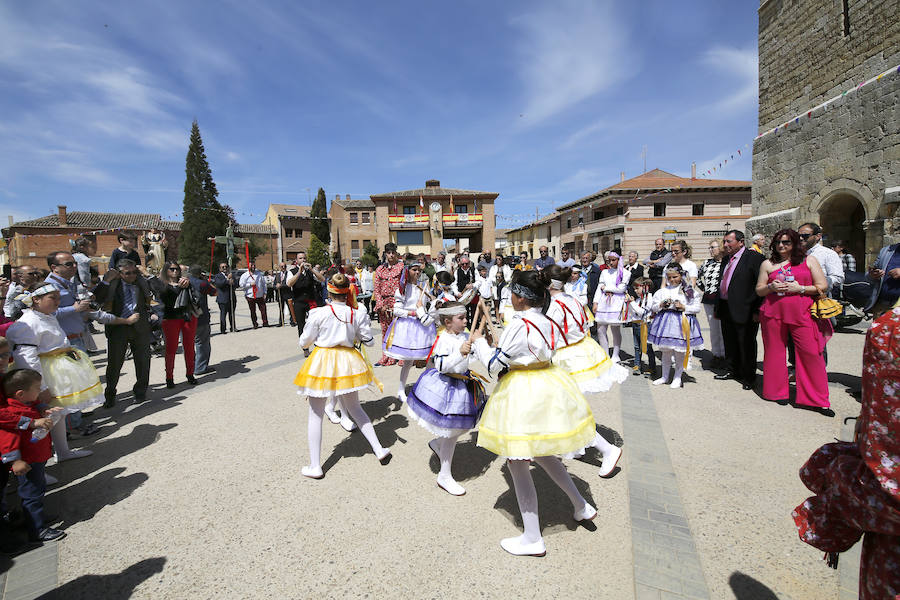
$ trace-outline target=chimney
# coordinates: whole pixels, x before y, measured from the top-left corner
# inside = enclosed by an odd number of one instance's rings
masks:
[[[620,173],[620,182],[624,182],[625,180],[625,173],[624,171]]]
[[[346,194],[346,201],[350,201],[351,200],[351,196],[350,194]]]
[[[9,226],[11,227],[14,223],[14,219],[12,215],[8,215]]]
[[[440,181],[438,180],[430,179],[432,180],[428,180],[424,183],[426,188],[433,187],[440,187]]]
[[[341,194],[336,194],[335,199],[335,201],[339,202],[341,198],[340,195]]]
[[[60,227],[67,226],[67,207],[64,205],[58,205],[58,223]]]
[[[692,162],[691,169],[691,180],[696,179],[696,163],[694,162]]]

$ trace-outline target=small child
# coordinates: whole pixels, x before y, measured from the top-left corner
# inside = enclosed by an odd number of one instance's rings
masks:
[[[465,495],[465,489],[452,478],[451,465],[457,439],[463,434],[474,428],[481,410],[484,406],[483,385],[469,372],[469,361],[471,357],[471,345],[466,332],[466,308],[461,303],[453,301],[437,305],[436,313],[440,323],[446,329],[437,337],[430,358],[435,366],[424,371],[412,388],[408,397],[407,408],[411,419],[436,436],[428,445],[440,460],[440,471],[437,478],[437,485],[453,496]]]
[[[642,349],[641,338],[649,335],[649,327],[652,319],[653,283],[649,277],[640,277],[636,279],[629,295],[630,301],[630,312],[634,320],[629,324],[632,328],[634,345],[634,356],[633,375],[642,375]],[[654,376],[656,365],[655,354],[651,343],[648,338],[645,343],[650,377]]]
[[[652,382],[654,386],[667,383],[673,359],[675,363],[675,373],[671,384],[671,388],[680,388],[682,384],[681,377],[691,350],[701,348],[703,340],[696,316],[701,306],[700,297],[685,279],[683,270],[679,264],[667,266],[665,273],[667,285],[653,294],[652,310],[654,317],[647,340],[661,348],[662,377]]]
[[[137,241],[135,234],[127,231],[121,231],[117,236],[119,246],[112,252],[109,263],[109,269],[117,269],[119,260],[126,258],[133,261],[140,269],[141,262],[139,254],[135,249]]]
[[[24,510],[30,540],[34,542],[47,542],[65,537],[66,532],[46,526],[43,503],[46,487],[44,470],[46,461],[51,457],[51,441],[48,433],[52,426],[52,419],[41,415],[36,406],[41,390],[41,374],[31,369],[14,369],[3,377],[3,390],[7,400],[0,410],[0,421],[7,422],[13,417],[17,423],[14,432],[0,426],[0,455],[3,465],[11,469],[18,479],[18,491]],[[36,440],[33,436],[41,429],[45,430],[44,435]]]
[[[480,265],[477,270],[477,274],[475,280],[474,285],[480,297],[488,301],[491,299],[492,287],[487,275],[488,271],[486,265]]]
[[[435,297],[434,302],[446,302],[455,301],[457,297],[453,290],[454,284],[454,279],[452,274],[448,271],[440,271],[435,274],[434,280],[435,284],[432,293]]]

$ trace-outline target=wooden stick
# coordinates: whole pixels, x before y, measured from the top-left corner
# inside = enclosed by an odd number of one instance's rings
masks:
[[[479,321],[481,320],[482,312],[482,308],[480,304],[476,306],[476,308],[473,317],[471,331],[473,332],[478,330],[479,326]]]
[[[495,327],[490,317],[490,310],[486,306],[483,298],[479,297],[479,306],[482,310],[487,320],[487,327],[494,341],[499,340],[499,337]]]

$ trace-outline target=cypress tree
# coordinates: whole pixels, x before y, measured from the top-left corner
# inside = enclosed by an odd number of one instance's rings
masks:
[[[319,239],[317,235],[313,233],[310,238],[309,249],[308,247],[307,256],[308,262],[313,265],[319,265],[326,268],[331,265],[331,261],[328,252],[327,246]]]
[[[207,267],[210,257],[211,237],[225,234],[225,230],[229,223],[233,221],[233,211],[218,202],[218,194],[206,156],[197,121],[193,120],[189,147],[186,158],[183,212],[183,221],[179,241],[179,261],[184,264],[199,264]],[[214,263],[225,261],[225,249],[223,245],[217,243]],[[235,248],[235,253],[241,256],[243,248]]]
[[[310,210],[311,224],[311,231],[327,248],[331,243],[330,233],[330,224],[327,213],[326,198],[324,189],[319,188],[316,199],[314,200]]]

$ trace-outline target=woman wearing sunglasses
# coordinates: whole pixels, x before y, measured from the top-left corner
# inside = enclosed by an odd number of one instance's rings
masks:
[[[828,332],[820,330],[820,324],[830,327],[828,321],[815,321],[809,310],[815,299],[827,289],[827,282],[821,266],[814,257],[806,255],[797,232],[791,229],[782,229],[775,234],[770,245],[771,255],[761,266],[755,292],[764,299],[759,312],[764,347],[763,382],[763,398],[774,401],[787,401],[790,393],[786,357],[786,346],[789,336],[793,339],[796,349],[796,404],[813,407],[824,413],[829,407],[827,371],[822,353]]]
[[[197,317],[195,313],[195,305],[191,299],[190,281],[182,275],[181,268],[177,263],[165,262],[160,277],[165,286],[159,295],[164,307],[162,326],[165,340],[165,371],[167,388],[174,388],[174,365],[180,337],[183,345],[187,380],[192,385],[198,384],[194,376],[195,356],[195,337],[197,326]]]

